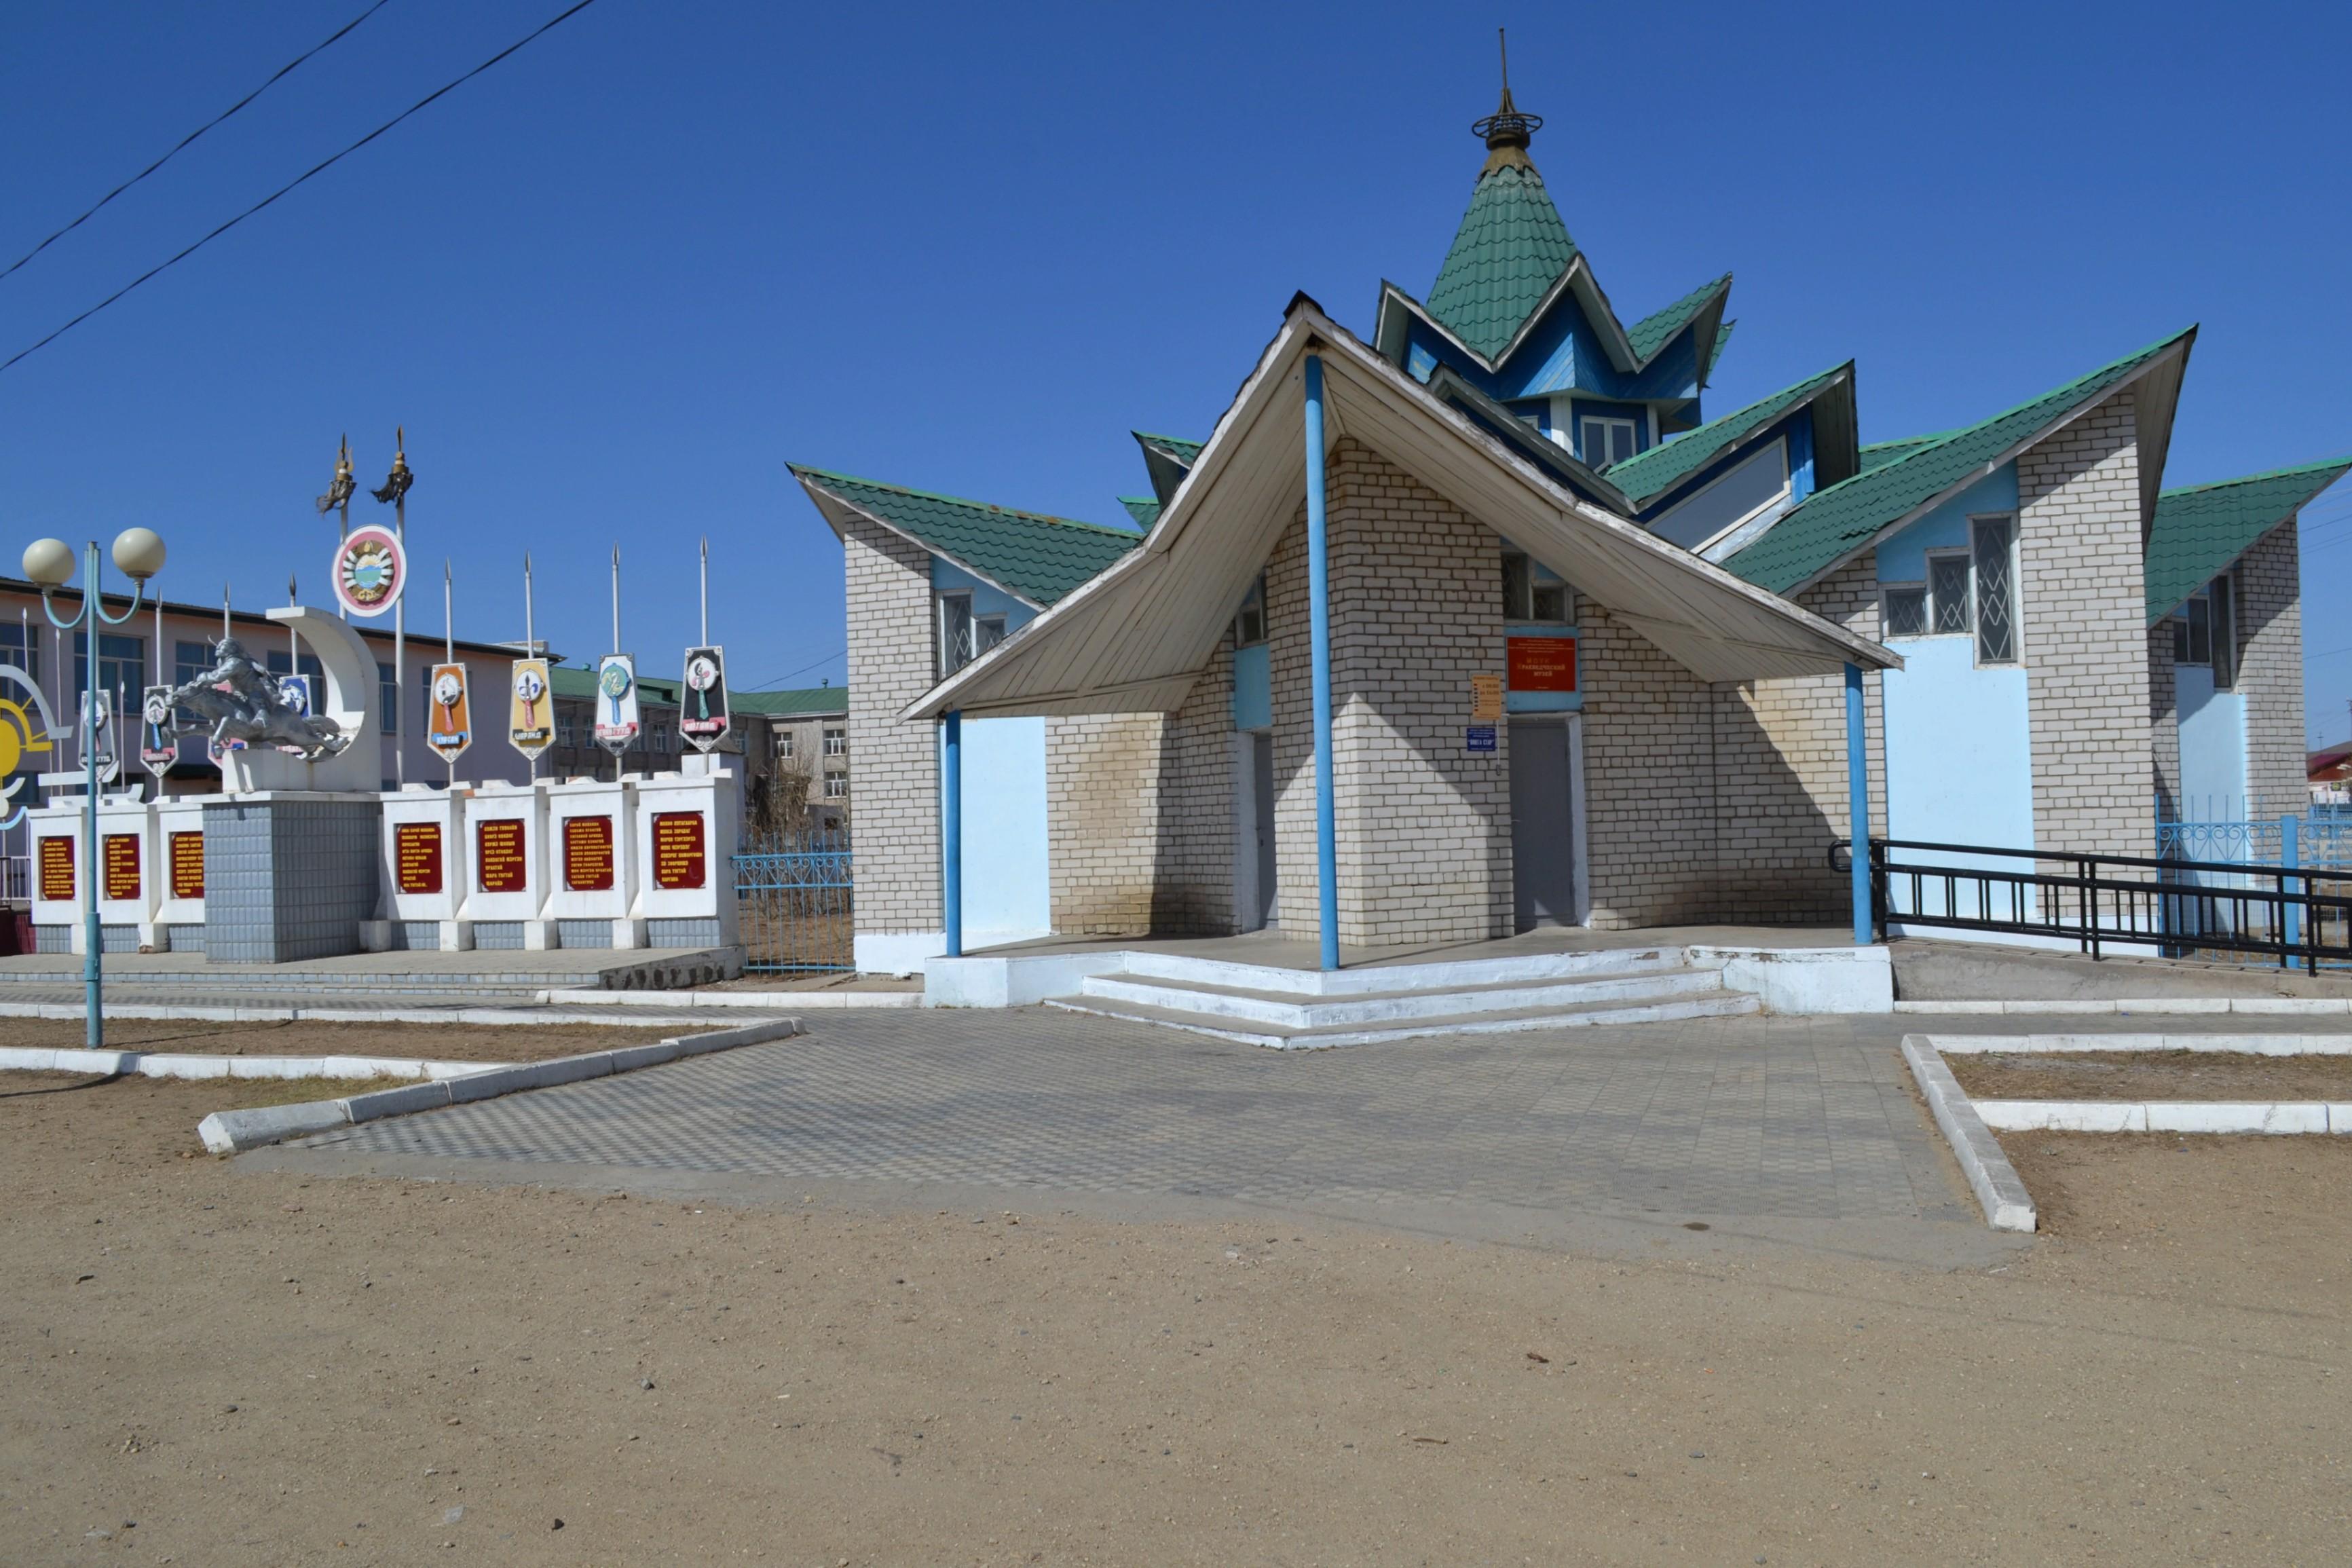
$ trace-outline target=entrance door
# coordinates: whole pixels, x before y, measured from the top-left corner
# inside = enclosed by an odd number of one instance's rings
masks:
[[[1252,782],[1255,841],[1257,924],[1261,929],[1276,924],[1276,850],[1274,763],[1272,735],[1259,734],[1253,737]]]
[[[1559,721],[1514,721],[1509,723],[1510,794],[1512,816],[1515,930],[1523,931],[1545,925],[1565,925],[1574,923],[1574,848],[1571,833],[1570,753],[1567,725]]]

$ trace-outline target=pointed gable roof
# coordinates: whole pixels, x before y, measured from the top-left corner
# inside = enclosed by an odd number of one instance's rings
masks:
[[[2144,559],[2147,619],[2151,626],[2168,616],[2198,590],[2223,572],[2247,550],[2352,468],[2352,458],[2342,458],[2197,486],[2170,489],[2160,494]]]
[[[2128,383],[2150,378],[2136,412],[2143,480],[2143,519],[2151,518],[2157,499],[2150,479],[2160,473],[2185,359],[2197,331],[2193,327],[1985,421],[1923,440],[1910,450],[1815,492],[1724,563],[1736,574],[1780,595],[1793,595],[1893,530],[1949,498]]]
[[[1143,542],[1140,533],[888,485],[797,465],[787,465],[838,533],[843,526],[836,509],[843,509],[910,540],[979,578],[1034,605],[1047,607]]]
[[[1484,170],[1425,304],[1431,314],[1489,363],[1502,353],[1578,254],[1576,247],[1533,164],[1511,163]]]
[[[1641,506],[1647,506],[1752,435],[1800,407],[1816,404],[1815,458],[1818,482],[1824,488],[1853,473],[1858,466],[1853,443],[1853,366],[1851,361],[1604,468],[1604,476]]]

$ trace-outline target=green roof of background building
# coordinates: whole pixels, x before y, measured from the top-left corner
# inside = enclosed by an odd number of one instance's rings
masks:
[[[1160,449],[1188,467],[1195,460],[1206,443],[1139,431],[1133,431],[1134,437],[1145,446]]]
[[[1160,502],[1153,497],[1122,497],[1118,498],[1121,505],[1134,520],[1139,527],[1148,531],[1156,521],[1161,510]]]
[[[817,714],[846,711],[846,686],[757,691],[730,690],[730,704],[735,712],[782,716],[801,713]],[[597,668],[558,664],[551,668],[551,685],[555,696],[570,699],[592,699],[597,695]],[[648,675],[640,672],[637,684],[645,700],[674,706],[679,701],[682,683],[678,678]]]
[[[791,464],[793,475],[890,526],[983,578],[1040,605],[1049,605],[1114,563],[1141,542],[1141,533],[887,485]]]
[[[1427,310],[1489,362],[1501,353],[1578,252],[1538,174],[1530,166],[1507,164],[1484,171],[1425,303]]]
[[[1729,288],[1733,276],[1727,273],[1627,328],[1626,336],[1638,361],[1645,364],[1675,334],[1691,322],[1715,296]]]
[[[2352,458],[2342,458],[2160,492],[2145,556],[2146,617],[2151,626],[2166,617],[2240,557],[2245,551],[2352,468]]]
[[[1852,361],[1836,367],[1604,468],[1602,474],[1639,505],[1662,494],[1744,437],[1806,403],[1850,371]]]
[[[1761,537],[1724,562],[1729,571],[1776,594],[1792,594],[1869,543],[1879,531],[1951,489],[2051,424],[2105,394],[2190,336],[2191,328],[1987,420],[1923,441],[1912,450],[1818,491],[1784,515]]]

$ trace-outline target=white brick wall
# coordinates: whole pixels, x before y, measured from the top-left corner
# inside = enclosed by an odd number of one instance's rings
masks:
[[[854,927],[860,935],[934,931],[944,928],[940,844],[938,755],[935,725],[900,722],[897,712],[935,683],[929,553],[895,533],[853,519],[844,538],[847,602],[850,754],[856,759],[856,805],[850,818],[856,881]]]
[[[2298,519],[2291,518],[2263,536],[2239,559],[2239,687],[2246,698],[2249,809],[2258,818],[2303,814],[2310,805],[2305,769],[2303,645],[2300,603]]]
[[[2154,805],[2147,784],[2153,753],[2138,466],[2132,393],[2126,388],[2018,458],[2021,510],[2021,655],[2027,670],[2036,848],[2126,855],[2150,855],[2154,847]]]

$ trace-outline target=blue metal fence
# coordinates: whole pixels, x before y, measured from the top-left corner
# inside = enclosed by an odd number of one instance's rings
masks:
[[[805,831],[746,840],[733,860],[740,927],[749,971],[761,973],[821,973],[854,969],[853,873],[850,839],[846,831]]]
[[[2260,820],[2177,822],[2158,823],[2157,853],[2159,858],[2264,867],[2297,867],[2352,872],[2352,817],[2328,814]]]

